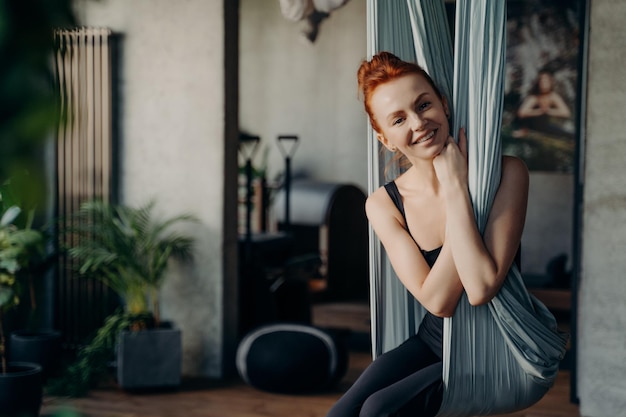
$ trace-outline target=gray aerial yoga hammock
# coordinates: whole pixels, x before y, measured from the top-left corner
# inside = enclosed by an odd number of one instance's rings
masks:
[[[454,126],[450,132],[458,132],[460,126],[467,128],[469,188],[479,231],[483,232],[499,183],[501,168],[501,152],[500,129],[502,111],[505,46],[506,1],[480,0],[456,0],[456,11],[454,60],[447,16],[443,0],[368,0],[368,52],[370,56],[380,51],[389,51],[408,61],[416,62],[425,68],[448,98],[452,97]],[[488,304],[476,307],[470,305],[465,294],[461,299],[453,316],[444,320],[444,359],[443,370],[444,394],[439,416],[468,416],[506,413],[526,408],[540,399],[552,385],[565,351],[567,336],[558,330],[553,316],[546,307],[526,290],[519,269],[513,265],[500,291]],[[370,229],[370,278],[373,356],[376,357],[398,345],[416,332],[425,310],[404,288],[395,274],[378,239]],[[388,180],[382,173],[388,161],[380,157],[379,145],[370,126],[369,131],[369,192],[375,190]],[[399,173],[399,167],[388,170],[394,176]]]

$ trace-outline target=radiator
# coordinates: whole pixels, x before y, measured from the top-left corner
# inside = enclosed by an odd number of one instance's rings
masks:
[[[59,101],[60,120],[57,135],[56,170],[57,175],[56,208],[60,228],[66,227],[68,218],[84,201],[97,198],[109,202],[114,196],[113,154],[112,81],[112,35],[110,30],[95,28],[78,28],[56,31],[54,35],[55,45],[54,65],[55,80]],[[75,348],[85,342],[119,304],[116,295],[99,281],[79,277],[71,259],[60,254],[55,288],[54,315],[55,327],[62,332],[66,348]],[[72,245],[74,237],[67,235],[61,245]]]

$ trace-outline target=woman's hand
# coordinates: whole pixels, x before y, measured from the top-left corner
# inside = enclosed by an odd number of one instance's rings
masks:
[[[459,129],[459,141],[458,145],[450,135],[444,147],[438,156],[433,159],[434,166],[437,177],[441,185],[446,189],[455,186],[467,186],[467,174],[468,170],[467,159],[467,140],[464,128]]]

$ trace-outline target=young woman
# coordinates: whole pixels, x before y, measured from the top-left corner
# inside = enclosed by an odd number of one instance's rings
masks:
[[[372,193],[365,202],[368,219],[382,243],[396,273],[406,288],[428,311],[415,335],[396,348],[378,357],[328,413],[328,417],[364,416],[434,416],[440,407],[442,395],[442,337],[443,317],[451,316],[462,293],[466,293],[471,304],[478,305],[489,302],[498,291],[514,259],[520,243],[526,213],[528,189],[528,170],[521,160],[511,157],[503,157],[501,180],[484,234],[480,235],[475,222],[468,188],[466,139],[465,132],[461,128],[458,145],[449,133],[449,104],[428,74],[418,65],[403,61],[390,53],[382,52],[361,64],[358,73],[359,90],[363,95],[365,108],[378,139],[386,149],[406,159],[410,167],[394,180]]]
[[[535,85],[528,96],[523,100],[518,109],[516,116],[516,125],[519,128],[512,132],[514,137],[522,137],[527,135],[529,129],[553,135],[570,137],[573,133],[566,122],[571,119],[571,113],[565,101],[554,88],[555,82],[553,74],[547,70],[542,70],[538,73]]]

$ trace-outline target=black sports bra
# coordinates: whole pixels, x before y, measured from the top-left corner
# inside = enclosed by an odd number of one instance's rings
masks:
[[[403,203],[402,198],[396,185],[394,181],[385,184],[384,186],[387,192],[394,203],[404,218],[406,230],[410,232],[408,229],[408,225],[406,217]],[[434,264],[441,250],[441,247],[430,250],[424,250],[420,248],[421,252],[429,266],[432,267]]]
[[[384,184],[385,189],[404,218],[406,230],[410,233],[407,222],[402,198],[394,181]],[[441,250],[441,247],[428,251],[419,248],[431,269]],[[516,254],[514,261],[521,272],[521,244]]]
[[[443,336],[443,318],[435,316],[431,312],[426,312],[420,324],[417,336],[423,340],[440,359],[443,357],[443,348],[442,344]],[[404,207],[401,196],[394,181],[385,184],[385,188],[396,206],[401,213],[405,221],[405,229],[409,232],[405,214]],[[428,251],[419,248],[421,252],[431,269],[440,254],[441,247]]]

